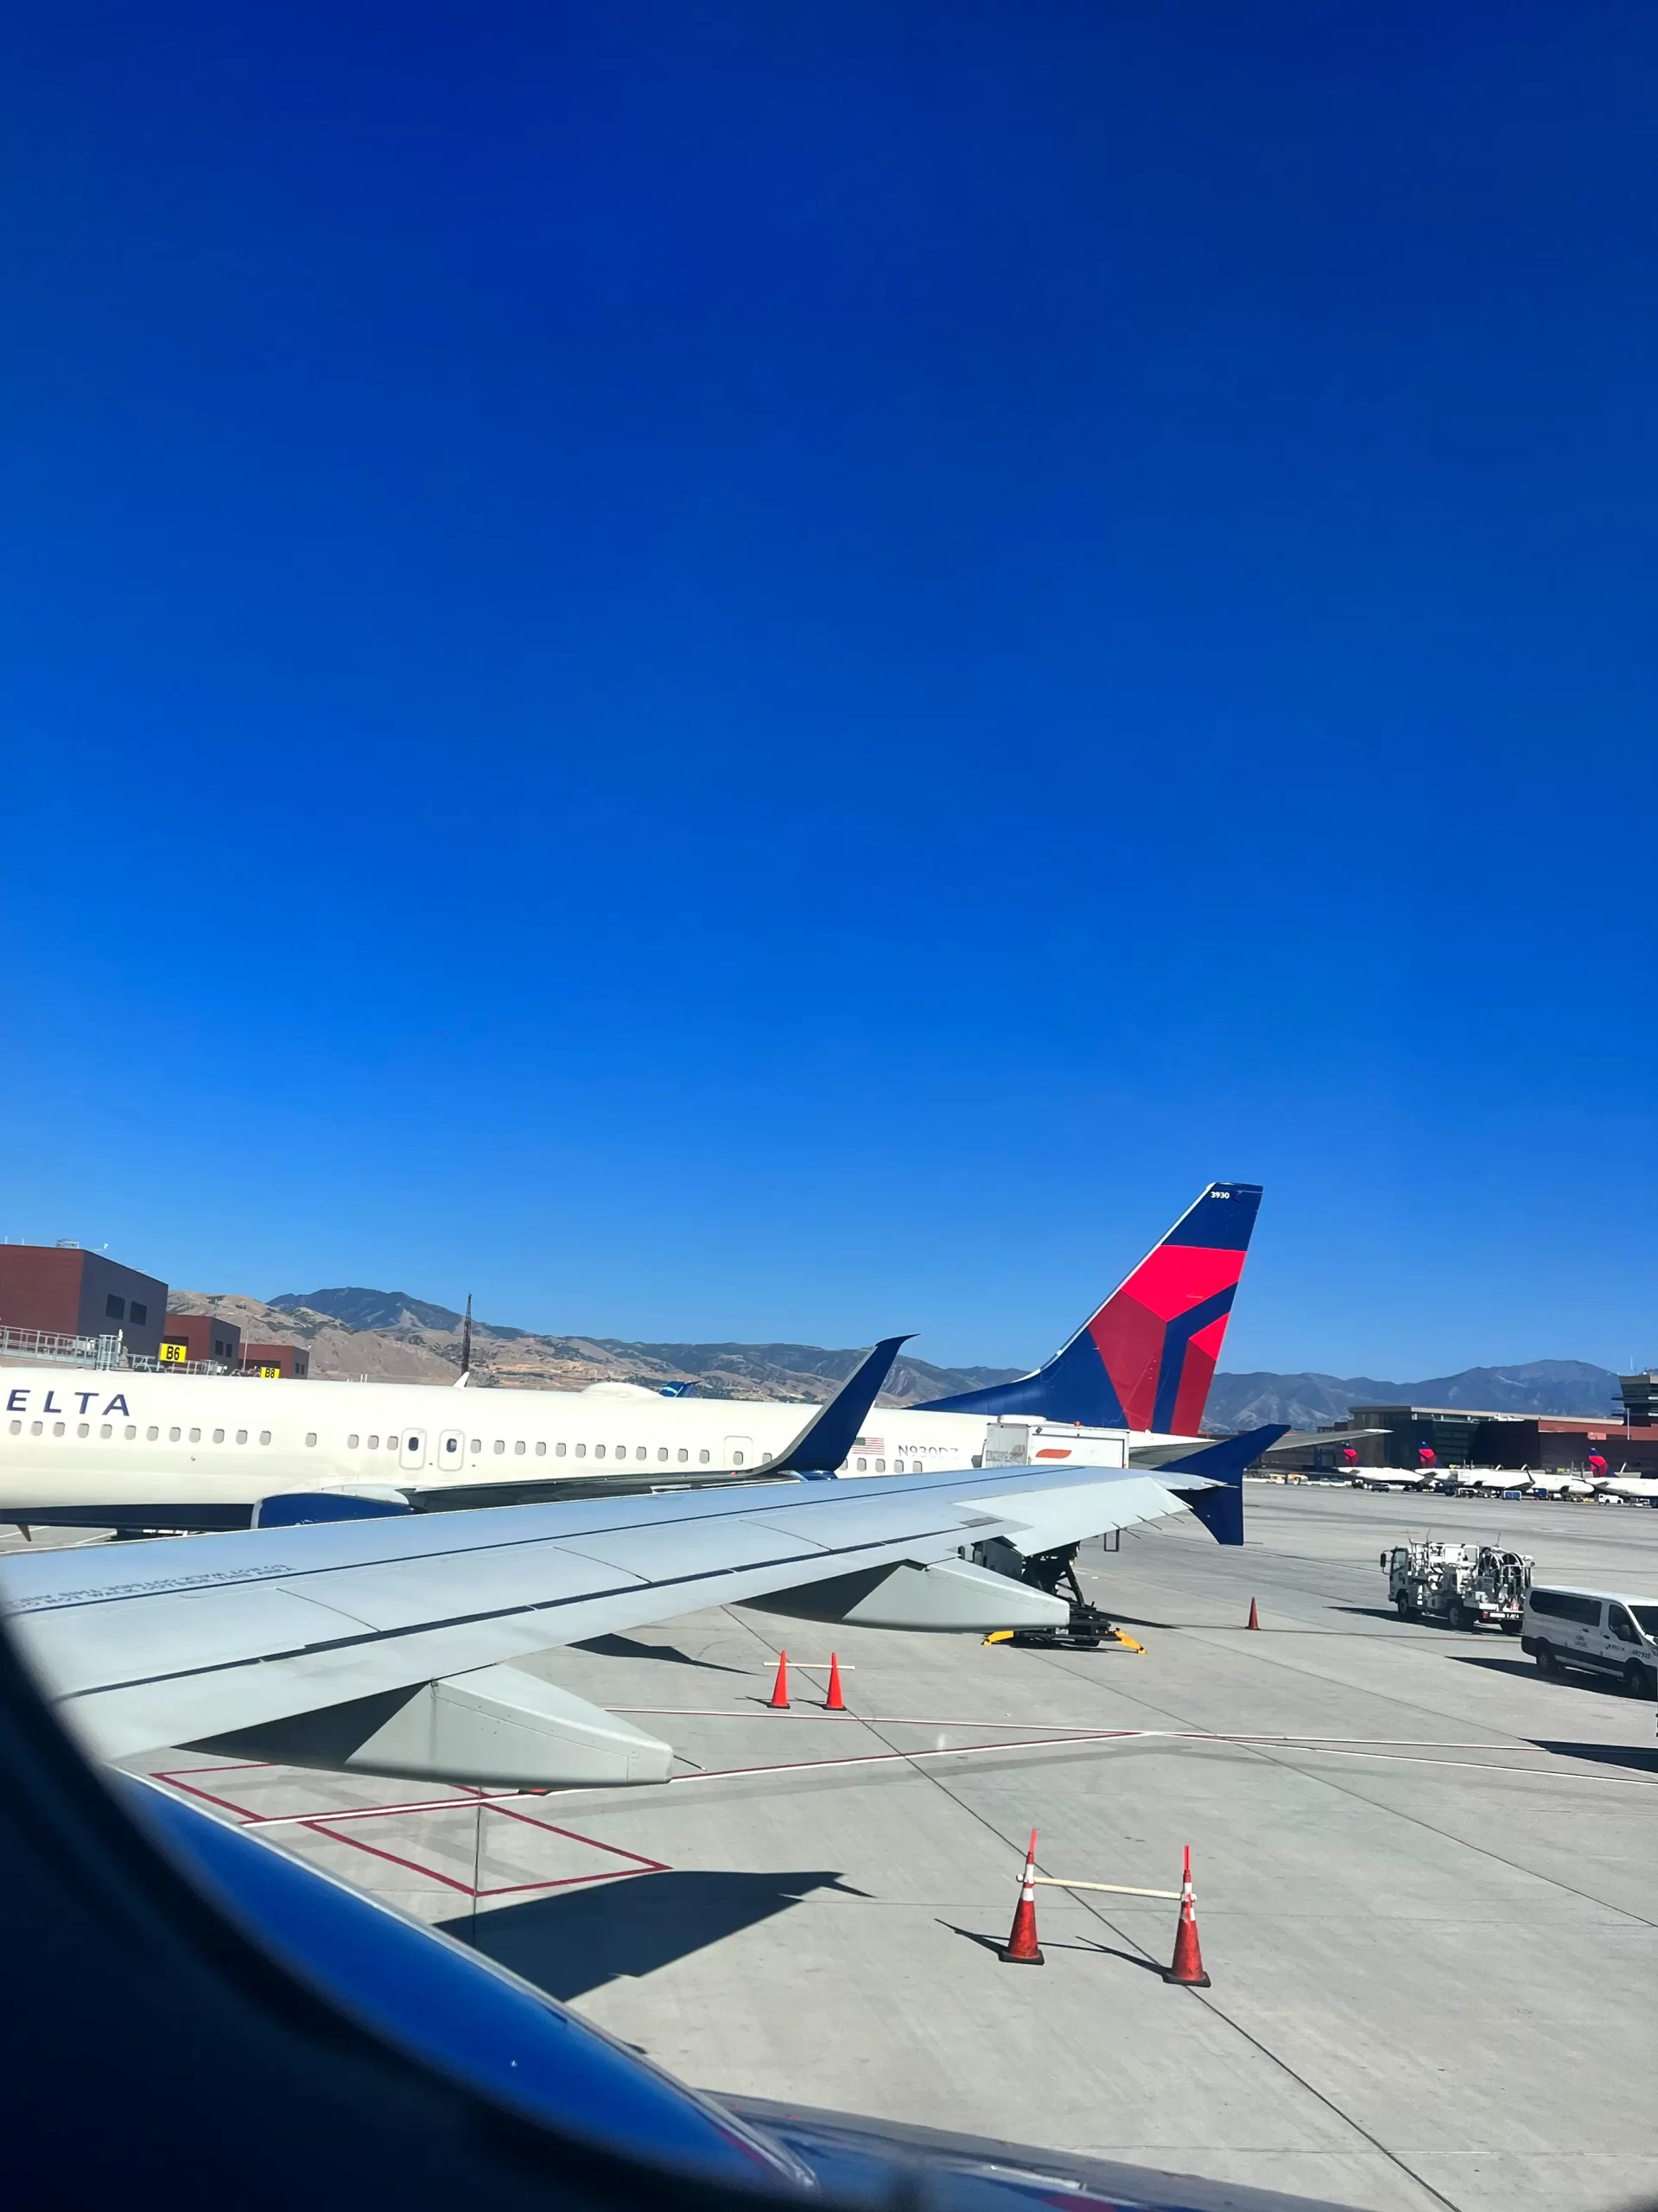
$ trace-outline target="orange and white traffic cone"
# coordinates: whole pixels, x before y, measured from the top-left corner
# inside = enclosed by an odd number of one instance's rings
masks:
[[[1190,1846],[1185,1847],[1182,1888],[1175,1947],[1172,1966],[1162,1973],[1166,1984],[1204,1988],[1211,1986],[1210,1979],[1204,1969],[1196,1920],[1191,1869]]]
[[[1256,1600],[1252,1595],[1248,1618],[1246,1626],[1248,1630],[1260,1630],[1260,1624]]]
[[[770,1710],[790,1710],[787,1670],[788,1662],[786,1649],[780,1653],[772,1694],[769,1701]]]
[[[847,1709],[843,1694],[838,1662],[838,1655],[832,1652],[825,1705],[825,1710],[832,1712],[843,1712]]]
[[[1038,1833],[1032,1830],[1019,1897],[1007,1944],[999,1948],[998,1955],[1003,1963],[1045,1964],[1045,1957],[1038,1944],[1034,1899],[1034,1862]]]

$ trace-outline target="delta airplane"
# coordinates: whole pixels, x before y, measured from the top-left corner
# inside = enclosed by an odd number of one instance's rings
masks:
[[[580,1392],[443,1389],[429,1385],[284,1381],[271,1389],[246,1379],[28,1366],[0,1370],[0,1521],[20,1524],[208,1532],[272,1524],[274,1500],[305,1501],[308,1519],[331,1497],[343,1516],[354,1501],[428,1510],[677,1489],[787,1473],[877,1477],[1013,1464],[1168,1466],[1181,1446],[1194,1447],[1261,1195],[1258,1185],[1212,1183],[1105,1302],[1042,1367],[1015,1381],[910,1408],[865,1411],[854,1434],[842,1434],[820,1409],[763,1402],[664,1395],[630,1384],[599,1383]],[[900,1339],[892,1338],[868,1395],[871,1402]]]

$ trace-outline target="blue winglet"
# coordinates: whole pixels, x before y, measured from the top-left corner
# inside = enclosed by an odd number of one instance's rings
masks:
[[[836,1394],[780,1457],[766,1465],[766,1473],[794,1472],[808,1478],[831,1476],[846,1460],[880,1390],[884,1386],[899,1348],[910,1338],[908,1333],[882,1340],[866,1356]]]

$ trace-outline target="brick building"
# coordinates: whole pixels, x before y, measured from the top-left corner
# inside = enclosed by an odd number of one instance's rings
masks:
[[[69,1243],[52,1246],[0,1245],[0,1326],[88,1337],[121,1333],[127,1352],[153,1357],[158,1356],[165,1317],[168,1286],[162,1281]]]
[[[270,1379],[282,1378],[306,1379],[308,1376],[308,1352],[288,1344],[277,1343],[246,1343],[241,1345],[240,1361],[243,1372]]]
[[[208,1315],[170,1311],[166,1315],[161,1356],[163,1364],[213,1363],[234,1368],[240,1365],[242,1356],[241,1333],[238,1325]]]

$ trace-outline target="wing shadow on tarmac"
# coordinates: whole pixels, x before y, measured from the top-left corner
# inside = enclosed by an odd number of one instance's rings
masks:
[[[669,1644],[647,1644],[619,1634],[609,1633],[577,1643],[573,1648],[602,1656],[629,1659],[645,1659],[671,1662],[707,1670],[740,1674],[753,1670],[694,1657]]]
[[[1648,1746],[1632,1746],[1560,1740],[1531,1739],[1535,1747],[1555,1755],[1652,1772],[1655,1764],[1654,1750]]]
[[[570,2000],[622,1978],[641,1979],[670,1964],[781,1914],[820,1890],[863,1897],[835,1872],[790,1870],[775,1872],[668,1871],[572,1890],[438,1923],[446,1931],[560,1999]]]

